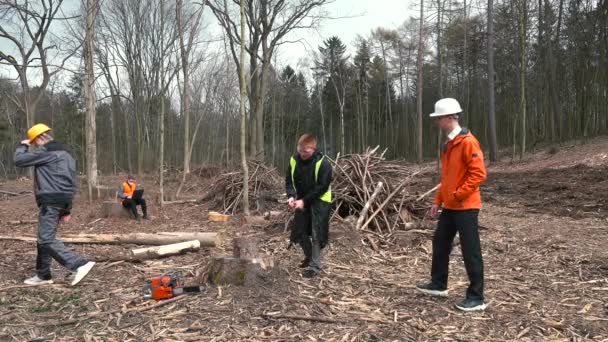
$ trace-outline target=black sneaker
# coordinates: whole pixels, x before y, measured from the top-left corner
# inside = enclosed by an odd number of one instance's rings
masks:
[[[318,275],[318,272],[312,269],[307,269],[303,271],[302,276],[306,278],[312,278]]]
[[[301,268],[307,268],[309,265],[310,260],[307,258],[306,257],[298,267]]]
[[[484,311],[487,306],[482,299],[471,299],[467,298],[456,304],[455,305],[456,308],[462,311],[468,312],[473,311]]]
[[[424,284],[420,284],[416,285],[416,288],[420,291],[426,294],[434,296],[443,297],[447,297],[448,295],[448,290],[444,288],[440,288],[437,286],[431,283],[426,283]]]

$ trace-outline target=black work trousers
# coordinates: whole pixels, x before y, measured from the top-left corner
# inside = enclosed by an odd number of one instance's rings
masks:
[[[438,224],[433,239],[433,252],[431,276],[432,278],[432,283],[442,289],[447,289],[449,266],[449,259],[452,249],[452,244],[457,231],[459,235],[462,254],[466,270],[470,283],[466,293],[467,298],[483,300],[484,275],[483,274],[483,261],[481,251],[478,224],[478,218],[479,210],[469,210],[459,211],[444,209],[440,215]]]
[[[147,208],[145,199],[141,198],[143,199],[125,199],[122,203],[123,207],[128,208],[132,213],[135,218],[139,217],[138,216],[137,209],[137,205],[141,205],[143,215],[147,217]]]

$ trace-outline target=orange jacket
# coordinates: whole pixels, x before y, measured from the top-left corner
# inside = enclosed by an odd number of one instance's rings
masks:
[[[486,180],[487,175],[482,152],[478,141],[468,130],[463,129],[461,133],[454,139],[446,143],[443,147],[441,180],[440,187],[435,198],[434,203],[442,206],[446,209],[458,210],[481,209],[480,185]]]
[[[136,183],[134,182],[133,181],[130,185],[129,183],[125,181],[123,184],[123,194],[124,198],[127,198],[133,195],[133,194],[136,189]]]

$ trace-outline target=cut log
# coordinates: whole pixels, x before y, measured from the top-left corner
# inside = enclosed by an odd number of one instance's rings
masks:
[[[131,251],[133,259],[140,260],[152,259],[175,255],[191,251],[200,249],[201,245],[199,239],[190,241],[178,243],[159,246],[135,249]]]
[[[281,216],[283,213],[283,211],[268,211],[264,212],[264,218],[267,220],[271,220],[272,218],[276,218]]]
[[[229,221],[230,217],[230,215],[222,214],[214,211],[211,211],[208,213],[208,217],[209,221],[218,222],[225,222]]]
[[[122,206],[122,203],[113,201],[106,201],[102,203],[101,217],[106,218],[110,217],[127,218],[133,218],[131,212],[126,208]]]
[[[251,260],[257,259],[259,256],[258,241],[255,237],[250,237],[244,236],[246,237],[238,237],[233,239],[233,256],[236,258]]]
[[[67,235],[57,238],[67,243],[78,244],[128,244],[151,245],[163,245],[189,241],[194,240],[198,240],[202,247],[215,247],[218,242],[218,233],[184,232],[160,232],[155,234],[143,233],[119,234],[89,234]],[[33,242],[37,241],[36,237],[20,236],[0,236],[0,240],[11,240]]]
[[[270,258],[263,260],[262,259],[250,260],[231,257],[214,257],[210,262],[207,271],[206,282],[216,285],[234,285],[241,286],[245,285],[250,286],[256,284],[259,278],[263,278],[269,270],[273,269],[274,264]]]

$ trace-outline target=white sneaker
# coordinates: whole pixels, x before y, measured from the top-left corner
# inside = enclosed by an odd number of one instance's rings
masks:
[[[31,285],[36,285],[34,286],[43,285],[53,284],[53,280],[44,280],[40,278],[36,275],[36,276],[29,278],[24,281],[24,284]]]
[[[84,265],[80,266],[77,270],[73,280],[71,284],[72,286],[76,285],[86,277],[95,264],[95,262],[89,262]]]

